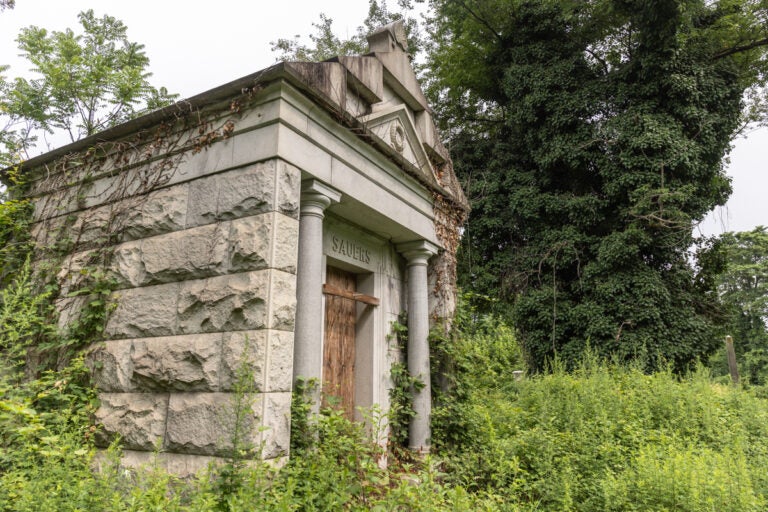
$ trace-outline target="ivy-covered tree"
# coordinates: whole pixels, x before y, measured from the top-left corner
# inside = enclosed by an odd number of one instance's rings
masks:
[[[141,44],[129,41],[126,26],[120,20],[107,15],[97,18],[92,9],[78,14],[82,33],[76,33],[70,29],[60,32],[32,26],[23,29],[17,39],[22,56],[29,61],[36,76],[32,79],[18,78],[9,81],[0,76],[0,123],[3,127],[1,141],[7,150],[0,153],[0,168],[13,163],[15,153],[25,150],[40,133],[64,132],[73,141],[120,123],[147,109],[153,109],[170,103],[176,96],[168,93],[165,88],[156,88],[150,84],[149,61]],[[8,72],[6,66],[0,68],[0,72]]]
[[[714,327],[725,318],[718,300],[714,277],[721,265],[701,241],[697,259],[688,251],[696,242],[691,229],[715,206],[724,204],[731,190],[723,162],[733,136],[749,116],[761,116],[760,100],[751,111],[745,108],[745,94],[764,84],[768,38],[765,2],[748,0],[474,0],[436,0],[429,62],[432,99],[450,139],[455,168],[462,177],[473,208],[463,236],[460,277],[467,288],[506,299],[532,369],[541,370],[555,355],[569,362],[578,359],[587,344],[603,354],[625,359],[644,358],[650,367],[671,363],[681,370],[721,345]]]

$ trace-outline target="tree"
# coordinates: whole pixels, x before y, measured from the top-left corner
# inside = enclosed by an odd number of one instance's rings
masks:
[[[128,40],[126,27],[120,20],[106,15],[97,19],[92,9],[78,14],[83,33],[77,34],[71,30],[49,32],[45,29],[33,26],[23,29],[17,39],[22,55],[28,59],[36,76],[32,79],[18,78],[10,82],[0,77],[0,112],[3,126],[2,141],[7,149],[0,167],[13,162],[11,151],[25,150],[35,140],[36,134],[63,131],[74,141],[130,119],[145,109],[154,109],[170,103],[176,96],[169,94],[165,88],[156,88],[149,83],[149,60],[142,45]],[[0,72],[7,71],[6,65]]]
[[[763,385],[768,377],[768,230],[763,225],[747,232],[726,233],[719,238],[727,259],[727,269],[717,280],[719,293],[729,312],[728,321],[724,328],[724,334],[733,335],[740,366],[750,375],[751,382]]]
[[[718,301],[714,278],[722,263],[701,239],[696,255],[688,252],[695,241],[691,230],[714,206],[723,204],[731,191],[722,163],[734,134],[749,120],[764,115],[759,107],[745,111],[744,95],[765,83],[766,6],[758,0],[516,0],[436,0],[428,66],[434,75],[429,90],[450,141],[455,167],[463,180],[473,208],[463,236],[460,273],[464,286],[505,299],[532,369],[541,370],[556,355],[569,362],[578,359],[587,343],[603,354],[625,359],[644,358],[650,367],[671,363],[680,371],[721,345],[715,327],[726,318]]]
[[[277,59],[281,61],[320,61],[341,55],[358,55],[367,52],[367,36],[378,28],[398,20],[403,19],[409,42],[409,52],[413,55],[420,51],[424,43],[420,36],[420,23],[408,14],[413,10],[415,3],[422,3],[426,0],[397,0],[397,10],[391,11],[386,0],[369,0],[369,8],[368,15],[354,35],[347,39],[339,38],[333,31],[333,20],[321,12],[319,22],[312,24],[315,29],[315,33],[309,35],[311,43],[307,45],[301,42],[301,37],[297,34],[293,39],[281,38],[271,44],[271,50],[277,54]]]

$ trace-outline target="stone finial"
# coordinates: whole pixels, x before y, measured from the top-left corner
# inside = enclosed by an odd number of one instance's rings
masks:
[[[367,37],[369,48],[371,52],[390,52],[399,51],[407,53],[408,43],[407,37],[404,26],[403,20],[398,20],[394,22],[377,29]]]

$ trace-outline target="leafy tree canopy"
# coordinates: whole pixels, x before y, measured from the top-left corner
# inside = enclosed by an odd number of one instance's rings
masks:
[[[741,372],[749,375],[750,381],[754,384],[764,384],[768,378],[768,231],[762,225],[749,232],[726,233],[720,237],[719,243],[726,256],[727,264],[726,271],[718,277],[717,282],[719,293],[728,311],[728,320],[723,329],[724,333],[733,336]],[[721,370],[725,368],[724,362],[715,360]]]
[[[17,39],[22,54],[31,63],[35,78],[29,79],[19,78],[9,81],[0,76],[0,111],[3,126],[1,142],[9,149],[0,165],[9,164],[13,159],[11,149],[22,150],[34,141],[37,133],[65,132],[74,141],[125,121],[145,109],[152,109],[168,104],[176,97],[163,88],[156,88],[150,84],[149,61],[141,44],[130,41],[127,36],[127,28],[120,20],[107,15],[97,18],[92,9],[78,14],[81,30],[79,34],[70,29],[60,32],[32,26],[23,29]],[[7,66],[2,66],[0,73],[7,72]]]
[[[319,22],[312,24],[316,32],[309,35],[310,44],[303,44],[300,35],[295,35],[293,39],[281,38],[271,43],[271,50],[277,54],[277,60],[284,61],[320,61],[341,55],[357,55],[365,53],[368,47],[366,37],[378,28],[398,20],[403,20],[409,43],[409,52],[414,55],[421,50],[424,43],[420,33],[420,25],[417,19],[411,16],[415,4],[422,3],[426,0],[397,0],[397,7],[392,11],[385,0],[369,0],[369,8],[367,17],[350,38],[342,39],[333,32],[333,20],[326,15],[321,13]]]
[[[724,246],[728,259],[728,267],[718,280],[720,293],[726,302],[739,305],[740,310],[745,314],[762,323],[764,328],[768,326],[768,230],[763,226],[759,226],[748,232],[727,233],[721,236],[721,242]]]
[[[691,230],[714,206],[724,204],[731,190],[722,163],[735,133],[747,122],[765,119],[761,100],[748,103],[765,79],[768,8],[758,0],[475,0],[436,0],[428,67],[433,74],[429,92],[450,138],[455,167],[462,177],[473,206],[462,247],[460,275],[465,286],[506,299],[531,367],[541,370],[554,355],[575,362],[587,342],[601,353],[622,359],[645,358],[650,367],[670,363],[680,370],[720,345],[714,329],[723,318],[713,278],[723,265],[700,239],[696,258],[688,252],[695,241]]]

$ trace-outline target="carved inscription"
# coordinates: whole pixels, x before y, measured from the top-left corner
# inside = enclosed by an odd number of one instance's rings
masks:
[[[331,248],[332,252],[363,263],[369,263],[371,258],[369,250],[354,241],[341,238],[334,235],[332,238],[332,243]]]

